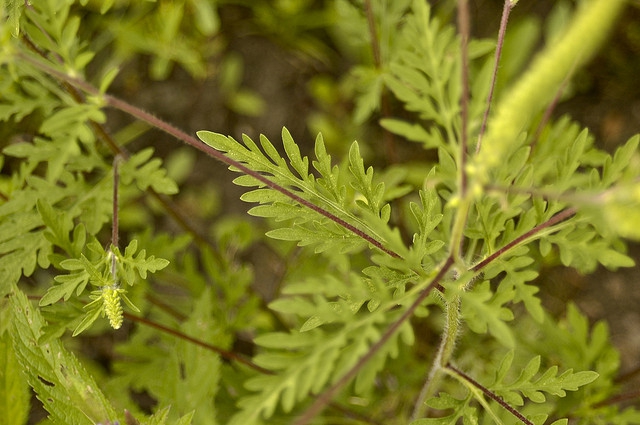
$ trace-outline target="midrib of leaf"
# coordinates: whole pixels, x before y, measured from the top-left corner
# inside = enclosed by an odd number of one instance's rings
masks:
[[[314,186],[308,185],[304,179],[296,179],[276,168],[277,174],[291,182],[291,185],[296,186],[303,190],[303,192],[307,193],[321,200],[324,204],[329,206],[332,212],[335,214],[344,216],[353,223],[357,223],[355,227],[372,236],[379,241],[383,242],[385,239],[375,231],[365,222],[320,192],[316,190]]]

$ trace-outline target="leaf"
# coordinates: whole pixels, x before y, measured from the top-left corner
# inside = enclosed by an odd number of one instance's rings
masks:
[[[465,291],[460,294],[462,300],[461,311],[469,328],[478,333],[484,333],[488,331],[501,343],[512,348],[515,344],[515,340],[512,332],[505,322],[513,319],[513,313],[508,309],[501,305],[512,300],[515,294],[514,290],[498,291],[494,294],[490,288],[489,282],[485,281],[478,285],[471,291]]]
[[[34,310],[24,294],[17,290],[10,298],[14,313],[12,337],[16,355],[23,369],[29,371],[27,376],[29,383],[33,388],[54,422],[72,425],[84,425],[116,420],[117,416],[114,409],[102,393],[93,379],[73,354],[66,350],[59,339],[40,345],[38,339],[42,331],[44,322],[38,310]]]
[[[318,306],[297,297],[278,300],[269,306],[275,310],[308,318],[310,322],[304,332],[292,331],[288,333],[279,332],[260,336],[255,341],[265,349],[253,359],[259,365],[276,373],[270,375],[251,378],[246,382],[246,388],[254,392],[241,399],[238,404],[241,409],[231,420],[230,424],[246,424],[271,417],[279,404],[286,413],[310,394],[320,392],[324,386],[346,373],[382,334],[380,329],[398,317],[398,312],[391,313],[387,310],[398,303],[387,300],[375,310],[354,321],[354,314],[359,312],[364,300],[356,295],[349,297],[343,290],[356,285],[357,279],[350,285],[335,277],[326,281],[327,285],[321,288],[312,280],[290,289],[290,294],[298,294],[316,288],[329,294],[342,293],[342,301],[330,302],[317,298]],[[360,372],[356,379],[356,387],[359,392],[368,393],[377,374],[384,367],[387,358],[397,356],[400,338],[406,344],[413,344],[413,333],[410,325],[406,322],[400,330]],[[333,323],[333,327],[325,330],[324,323]]]
[[[413,237],[413,244],[411,248],[420,263],[424,260],[425,257],[436,253],[445,245],[443,241],[430,238],[431,234],[442,221],[443,216],[439,199],[436,192],[423,190],[419,192],[421,202],[418,204],[413,202],[409,204],[410,209],[418,225],[418,231]]]
[[[118,379],[136,391],[146,391],[162,405],[171,404],[171,412],[166,410],[167,419],[169,424],[178,423],[178,415],[186,415],[180,419],[181,423],[189,423],[186,418],[193,418],[193,423],[207,425],[217,424],[219,419],[214,400],[218,392],[222,373],[222,366],[219,355],[211,350],[178,338],[170,334],[158,334],[147,329],[138,329],[127,342],[118,346],[117,351],[123,357],[113,365],[117,371]],[[187,320],[182,323],[181,331],[194,338],[214,344],[218,347],[229,349],[232,341],[231,336],[213,316],[214,302],[217,302],[215,292],[210,289],[205,289],[191,306],[191,311]]]
[[[269,236],[291,240],[299,240],[302,245],[315,244],[323,240],[331,240],[335,242],[344,235],[349,241],[345,249],[350,249],[361,243],[352,244],[353,234],[364,240],[363,235],[379,242],[393,244],[393,248],[401,248],[393,231],[386,226],[390,213],[390,208],[382,208],[381,201],[384,197],[384,185],[373,186],[372,177],[365,173],[357,147],[352,148],[352,182],[372,205],[372,211],[378,220],[358,216],[365,213],[368,208],[354,207],[354,193],[350,198],[346,197],[347,187],[338,183],[340,171],[330,163],[331,157],[327,155],[321,135],[316,140],[316,160],[313,165],[323,178],[316,179],[309,171],[309,159],[301,156],[299,148],[285,127],[282,131],[282,138],[287,160],[279,155],[276,149],[266,137],[260,136],[260,147],[247,136],[243,136],[243,144],[220,134],[203,131],[197,133],[199,138],[208,145],[222,152],[231,159],[245,165],[254,172],[269,178],[275,186],[267,188],[253,176],[247,175],[235,179],[234,183],[243,186],[256,186],[261,188],[243,195],[242,200],[261,203],[260,207],[251,210],[253,214],[269,217],[277,217],[286,210],[285,217],[294,221],[295,225],[286,229],[280,229],[270,232]],[[309,212],[289,206],[293,202],[299,203],[289,193],[308,202]],[[319,252],[325,251],[330,242],[319,248]],[[348,230],[343,223],[353,226],[354,230]],[[231,165],[230,170],[240,171]],[[281,186],[284,190],[279,190],[276,186]]]
[[[535,286],[525,284],[533,280],[538,276],[538,272],[531,269],[534,264],[534,259],[528,255],[530,249],[523,247],[518,250],[511,251],[502,257],[502,259],[488,266],[485,270],[484,277],[487,279],[491,279],[504,272],[504,277],[500,281],[499,286],[501,290],[506,292],[513,291],[513,302],[523,302],[528,312],[538,323],[542,323],[544,316],[544,312],[540,300],[535,294],[540,290]]]
[[[178,186],[171,178],[167,176],[167,171],[161,167],[162,161],[158,158],[152,158],[153,152],[153,148],[146,148],[131,156],[128,160],[121,164],[119,170],[122,183],[126,185],[130,184],[134,181],[140,190],[145,190],[150,187],[158,193],[170,195],[178,193]]]
[[[0,333],[0,417],[8,424],[14,424],[19,425],[26,424],[29,416],[30,406],[30,393],[27,381],[27,375],[23,372],[17,359],[11,342],[9,332]]]
[[[455,425],[459,423],[459,419],[470,414],[473,418],[477,416],[476,409],[469,406],[471,395],[469,395],[464,399],[457,399],[447,393],[443,392],[439,394],[439,396],[427,400],[426,403],[431,408],[439,410],[452,410],[452,412],[446,416],[435,418],[425,418],[412,421],[409,425]]]
[[[146,279],[149,272],[154,273],[165,268],[169,265],[169,260],[158,258],[152,255],[147,257],[145,249],[140,250],[136,255],[138,244],[137,240],[133,239],[125,249],[124,254],[120,253],[119,249],[114,249],[114,254],[117,260],[116,263],[119,277],[129,285],[133,285],[135,281],[135,273],[137,272],[142,279]]]
[[[592,371],[573,372],[570,368],[558,376],[558,366],[552,366],[537,377],[541,364],[541,357],[537,356],[531,359],[521,371],[518,377],[509,384],[504,382],[514,357],[513,351],[508,351],[495,375],[495,382],[489,387],[507,402],[513,405],[520,406],[524,404],[523,396],[536,403],[542,403],[546,401],[545,393],[561,397],[566,397],[566,391],[576,391],[581,387],[590,383],[597,379],[599,374]]]

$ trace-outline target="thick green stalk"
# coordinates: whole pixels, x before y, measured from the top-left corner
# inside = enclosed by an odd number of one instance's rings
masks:
[[[534,117],[554,98],[567,76],[588,62],[598,50],[625,5],[625,0],[592,0],[583,4],[564,34],[555,42],[544,49],[537,57],[528,70],[502,99],[495,109],[495,113],[489,122],[487,131],[481,148],[470,168],[470,173],[476,173],[480,181],[486,181],[490,170],[502,164],[509,154],[515,150],[515,144],[520,134],[527,129]]]

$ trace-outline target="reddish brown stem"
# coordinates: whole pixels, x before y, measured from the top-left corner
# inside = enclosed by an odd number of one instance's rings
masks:
[[[535,227],[507,244],[490,255],[488,257],[471,268],[472,271],[476,272],[481,270],[497,258],[499,257],[509,250],[517,246],[524,241],[535,235],[543,230],[561,222],[575,215],[578,211],[574,208],[568,208],[555,215],[545,222]]]
[[[535,425],[515,409],[494,393],[490,390],[460,370],[456,368],[453,365],[449,364],[445,367],[454,373],[477,388],[486,396],[490,398],[496,402],[502,407],[509,412],[518,419],[527,425]]]
[[[438,273],[430,283],[418,296],[405,312],[394,322],[389,326],[385,332],[376,343],[372,345],[364,356],[360,358],[352,368],[330,387],[318,396],[314,402],[294,423],[294,425],[306,425],[316,416],[320,413],[337,393],[342,388],[352,380],[366,363],[381,349],[398,330],[402,324],[412,316],[415,311],[438,284],[442,281],[454,262],[453,256],[450,255],[445,261]]]
[[[485,109],[476,147],[476,154],[480,151],[482,139],[485,132],[494,94],[501,55],[505,37],[508,20],[511,11],[513,7],[512,0],[505,0],[502,15],[496,48],[493,72],[489,92],[487,99],[487,105]]]
[[[147,319],[124,312],[125,317],[130,320],[148,326],[189,342],[217,353],[223,358],[241,363],[263,374],[272,374],[274,373],[256,364],[238,354],[221,348],[205,342],[187,335],[183,333]]]

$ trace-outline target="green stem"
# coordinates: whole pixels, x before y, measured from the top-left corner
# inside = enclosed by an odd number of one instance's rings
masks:
[[[452,300],[446,301],[446,318],[443,334],[439,348],[427,378],[416,401],[412,415],[410,420],[417,420],[423,413],[425,401],[435,395],[436,390],[439,388],[443,375],[444,369],[452,357],[460,330],[460,296],[456,295]]]
[[[451,248],[453,257],[457,265],[464,267],[464,259],[462,258],[463,238],[464,237],[463,233],[467,222],[468,214],[472,204],[473,198],[472,192],[467,192],[465,195],[457,200],[453,200],[449,206],[457,209],[451,232]]]
[[[336,394],[341,389],[354,378],[361,369],[389,340],[400,328],[405,321],[412,317],[415,311],[424,301],[427,297],[442,281],[454,263],[453,259],[450,255],[444,262],[437,274],[433,279],[419,294],[413,302],[398,319],[390,325],[377,342],[372,345],[367,353],[359,359],[357,363],[345,374],[330,387],[316,397],[315,401],[305,410],[301,416],[294,421],[293,425],[306,425],[316,416],[320,413]]]

